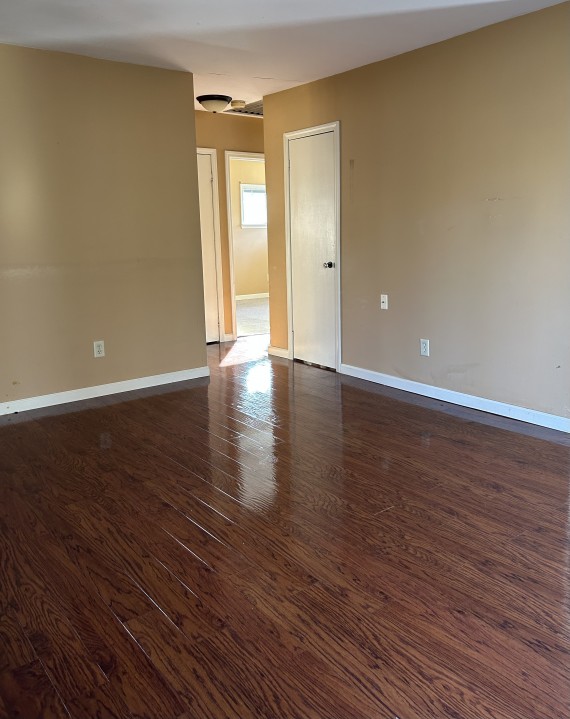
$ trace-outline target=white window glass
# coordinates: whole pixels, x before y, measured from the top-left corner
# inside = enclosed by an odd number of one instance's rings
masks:
[[[240,183],[241,207],[241,226],[244,228],[262,228],[267,227],[267,208],[266,189],[265,185]]]

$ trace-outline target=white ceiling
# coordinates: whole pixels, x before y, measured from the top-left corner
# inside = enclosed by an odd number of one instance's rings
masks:
[[[558,3],[563,0],[349,0],[3,0],[0,4],[0,42],[69,52],[110,59],[194,72],[196,93],[223,93],[249,102],[273,92],[421,47],[474,29]]]

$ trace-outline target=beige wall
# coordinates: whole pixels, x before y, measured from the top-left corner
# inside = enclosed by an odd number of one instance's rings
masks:
[[[234,272],[234,283],[236,295],[268,293],[268,269],[267,228],[242,228],[241,223],[241,207],[240,184],[265,184],[265,163],[234,159],[230,159],[230,176]]]
[[[63,54],[0,45],[0,86],[3,90],[0,117],[0,402],[202,366],[206,363],[195,143],[192,75]],[[93,340],[105,340],[106,358],[93,359]]]
[[[220,221],[224,305],[225,329],[227,334],[233,333],[232,322],[232,302],[230,284],[229,251],[227,204],[225,165],[225,151],[228,150],[257,153],[264,153],[263,120],[255,117],[243,117],[225,114],[215,114],[204,111],[195,111],[196,143],[198,147],[217,149]]]
[[[567,417],[570,413],[570,6],[566,3],[391,59],[264,98],[266,169],[269,211],[269,260],[272,345],[287,347],[283,173],[283,132],[337,120],[341,123],[341,191],[343,363]],[[419,337],[431,340],[431,357],[419,357]],[[380,293],[389,293],[390,310],[379,311]]]

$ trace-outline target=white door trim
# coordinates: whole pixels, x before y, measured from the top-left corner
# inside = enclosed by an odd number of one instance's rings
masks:
[[[224,341],[225,327],[224,302],[222,269],[221,250],[221,228],[220,223],[219,200],[218,170],[217,165],[217,149],[197,147],[196,154],[211,155],[212,181],[213,208],[214,224],[214,237],[216,260],[216,280],[218,304],[218,315],[219,337],[220,342]]]
[[[226,341],[237,340],[237,334],[236,309],[235,288],[234,261],[234,246],[232,220],[232,213],[230,171],[230,163],[231,159],[236,159],[257,162],[265,162],[265,155],[260,153],[225,150],[225,163],[226,185],[227,211],[228,239],[229,249],[230,285],[232,316],[232,335],[226,335]]]
[[[337,282],[336,319],[335,370],[340,371],[342,358],[341,307],[341,264],[340,209],[340,125],[339,120],[331,123],[286,133],[284,133],[284,176],[285,198],[285,223],[286,257],[287,305],[288,327],[288,359],[294,359],[294,342],[292,308],[291,231],[290,213],[289,166],[290,159],[289,144],[290,140],[331,132],[333,133],[335,161],[336,251],[335,261]]]

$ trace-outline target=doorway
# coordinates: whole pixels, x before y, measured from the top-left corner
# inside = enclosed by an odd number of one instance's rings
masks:
[[[267,230],[267,210],[265,176],[265,160],[263,154],[226,151],[226,170],[228,213],[228,227],[230,254],[230,279],[232,298],[233,326],[236,337],[244,337],[269,333],[269,296]]]
[[[284,134],[285,170],[288,311],[289,333],[289,357],[340,371],[341,353],[340,296],[340,180],[339,122]]]
[[[220,228],[219,212],[217,166],[217,154],[215,149],[198,148],[197,153],[200,221],[201,231],[206,337],[206,343],[221,342],[224,327],[223,291],[222,278]]]

